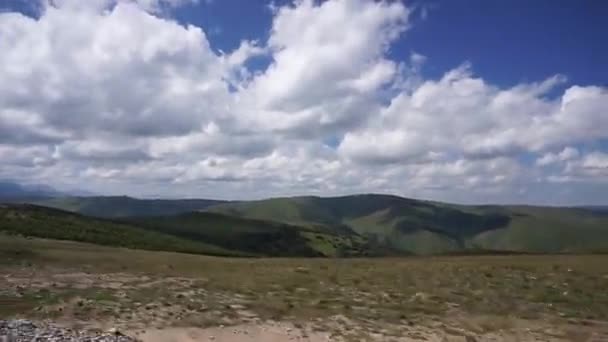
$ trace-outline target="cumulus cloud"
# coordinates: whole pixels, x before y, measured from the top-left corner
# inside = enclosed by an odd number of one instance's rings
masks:
[[[601,132],[596,126],[608,127],[603,109],[608,101],[605,91],[592,87],[571,87],[557,100],[548,99],[545,95],[553,86],[562,81],[562,77],[554,76],[540,83],[518,85],[509,89],[501,89],[473,75],[468,65],[447,72],[439,81],[428,80],[410,92],[404,92],[395,97],[389,106],[383,109],[378,117],[371,119],[369,125],[348,133],[340,146],[340,151],[347,157],[370,162],[408,162],[428,159],[437,154],[475,158],[506,156],[522,152],[537,152],[552,147],[588,141],[608,136],[605,130]]]
[[[570,147],[565,147],[561,152],[557,153],[548,153],[542,156],[541,158],[537,159],[536,164],[542,166],[553,164],[557,162],[561,162],[573,159],[579,157],[579,152],[576,148]]]
[[[407,28],[408,10],[401,2],[373,2],[361,0],[349,1],[329,1],[317,4],[311,0],[304,0],[290,6],[281,7],[276,10],[267,46],[271,52],[273,61],[267,70],[255,77],[243,95],[242,105],[248,108],[248,124],[257,130],[290,131],[311,136],[317,136],[330,131],[339,130],[355,123],[375,107],[375,92],[393,80],[398,68],[398,63],[387,59],[385,55],[391,43]]]
[[[127,135],[150,135],[179,134],[194,130],[222,110],[224,103],[221,98],[227,95],[225,84],[221,81],[222,71],[219,58],[211,51],[204,33],[200,28],[181,26],[174,22],[157,18],[128,3],[119,3],[109,12],[85,11],[78,7],[50,7],[39,20],[11,13],[0,16],[1,49],[5,52],[0,56],[0,78],[5,80],[0,87],[0,98],[4,112],[13,111],[29,112],[49,127],[63,130],[79,138],[104,131]]]
[[[431,199],[474,202],[545,202],[608,201],[604,194],[588,195],[593,185],[606,187],[608,158],[602,142],[608,139],[608,89],[598,86],[569,84],[564,75],[549,75],[548,79],[506,87],[493,84],[474,72],[475,66],[464,63],[436,79],[424,78],[424,67],[433,59],[414,52],[400,60],[389,57],[389,49],[399,39],[407,39],[412,10],[401,2],[360,0],[298,1],[282,6],[274,5],[268,40],[244,41],[233,51],[214,50],[201,27],[180,24],[170,18],[171,9],[197,2],[193,0],[45,0],[37,19],[14,12],[0,12],[0,155],[0,177],[102,192],[152,196],[247,198],[301,194],[327,195],[360,192],[384,192]],[[271,61],[265,69],[252,69],[248,61],[261,56]]]

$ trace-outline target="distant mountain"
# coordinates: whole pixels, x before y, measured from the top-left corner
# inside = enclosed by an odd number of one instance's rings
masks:
[[[224,201],[201,199],[183,199],[175,200],[153,199],[140,199],[124,196],[93,196],[91,197],[63,197],[49,198],[31,201],[30,203],[64,210],[79,213],[85,215],[103,218],[117,218],[135,216],[159,216],[172,215],[201,210],[213,205],[224,203]]]
[[[212,206],[207,210],[235,216],[278,221],[306,226],[319,225],[330,227],[345,227],[374,242],[396,250],[418,254],[431,254],[470,251],[501,251],[547,253],[608,251],[608,217],[592,210],[577,208],[558,208],[523,206],[466,206],[416,200],[394,196],[370,194],[328,198],[308,197],[277,198],[259,201],[233,202]]]
[[[244,218],[209,212],[197,212],[171,216],[130,218],[130,222],[144,228],[195,241],[200,241],[216,245],[226,249],[257,255],[272,256],[285,256],[330,257],[395,255],[396,251],[385,248],[377,248],[364,238],[353,232],[341,231],[335,232],[322,226],[308,227],[295,225],[278,222]]]
[[[608,206],[587,206],[581,208],[586,209],[594,212],[608,215]]]
[[[46,198],[60,196],[64,196],[66,195],[47,185],[24,185],[13,182],[7,181],[0,181],[0,200],[11,200],[39,198]]]
[[[47,185],[24,185],[7,181],[0,181],[0,202],[27,203],[59,209],[95,217],[106,218],[117,218],[135,216],[155,216],[172,215],[201,210],[213,205],[224,203],[225,201],[202,199],[178,199],[174,200],[156,199],[139,199],[126,196],[92,196],[86,191],[75,191],[70,193],[60,192]],[[83,194],[83,196],[78,196],[74,194]]]
[[[126,197],[73,197],[41,198],[28,201],[39,205],[57,208],[93,217],[119,219],[128,225],[190,241],[204,243],[228,250],[251,255],[280,256],[373,256],[413,254],[508,253],[575,253],[608,252],[608,212],[605,207],[568,208],[531,206],[459,205],[411,199],[387,195],[365,194],[339,197],[301,197],[277,198],[255,201],[235,201],[231,202],[201,199],[173,200],[151,200]]]

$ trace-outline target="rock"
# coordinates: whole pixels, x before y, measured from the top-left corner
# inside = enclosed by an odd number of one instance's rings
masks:
[[[49,324],[36,323],[26,320],[0,320],[0,341],[4,342],[1,337],[6,337],[7,341],[52,341],[61,342],[65,341],[78,342],[136,342],[136,339],[123,335],[116,329],[111,329],[110,332],[104,334],[90,333],[70,329]]]
[[[108,331],[108,333],[114,335],[119,336],[123,334],[118,330],[119,329],[114,328],[110,328]]]

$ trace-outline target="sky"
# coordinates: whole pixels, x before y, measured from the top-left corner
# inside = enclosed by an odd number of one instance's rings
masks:
[[[325,1],[205,0],[0,0],[0,179],[29,184],[48,184],[58,189],[140,197],[244,199],[300,195],[332,196],[359,193],[387,193],[416,198],[463,203],[514,203],[560,205],[608,205],[608,43],[608,2],[600,0],[416,1],[331,0]]]

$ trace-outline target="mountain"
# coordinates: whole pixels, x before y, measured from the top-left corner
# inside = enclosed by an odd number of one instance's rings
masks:
[[[387,249],[377,249],[364,238],[353,232],[335,231],[319,226],[302,226],[278,222],[244,218],[209,212],[194,212],[172,216],[131,218],[129,221],[143,228],[177,236],[181,238],[209,243],[231,250],[236,250],[257,255],[276,256],[323,256],[327,257],[344,256],[371,256],[389,254],[395,254]]]
[[[324,198],[311,196],[228,202],[202,199],[176,200],[149,200],[126,197],[65,197],[36,199],[29,202],[81,214],[80,218],[112,218],[110,222],[196,243],[201,243],[239,254],[262,256],[373,256],[415,254],[419,255],[465,253],[573,253],[608,252],[608,213],[604,207],[569,208],[532,206],[460,205],[418,200],[387,195],[365,194]]]
[[[50,208],[26,204],[1,204],[0,209],[0,232],[45,238],[85,242],[104,245],[153,250],[174,251],[201,254],[232,256],[248,255],[237,251],[232,251],[210,244],[181,238],[144,229],[131,224],[92,218],[69,212]]]
[[[331,234],[311,228],[274,222],[234,217],[213,213],[194,212],[172,216],[150,217],[134,217],[122,220],[114,220],[95,218],[57,209],[27,204],[0,204],[0,232],[36,237],[76,241],[140,249],[174,251],[190,253],[230,256],[332,257],[337,256],[372,256],[389,253],[386,249],[376,250],[363,238],[354,233],[348,234]]]
[[[176,200],[154,199],[140,199],[124,196],[92,196],[90,197],[64,197],[46,198],[38,200],[28,201],[30,203],[78,213],[89,216],[104,218],[121,218],[135,216],[159,216],[172,215],[201,210],[213,205],[224,203],[224,201],[201,199],[180,199]]]
[[[327,198],[307,197],[276,198],[267,200],[225,203],[209,207],[208,211],[242,217],[271,220],[307,226],[320,224],[329,227],[345,227],[374,242],[399,251],[420,254],[448,253],[466,251],[500,251],[546,253],[608,251],[608,217],[592,210],[577,208],[559,208],[520,206],[466,206],[416,200],[394,196],[369,194]]]
[[[589,206],[585,207],[580,207],[597,213],[602,214],[608,215],[608,206]]]
[[[49,186],[43,185],[24,185],[13,182],[7,181],[0,181],[0,200],[12,200],[27,199],[46,198],[66,195]]]

